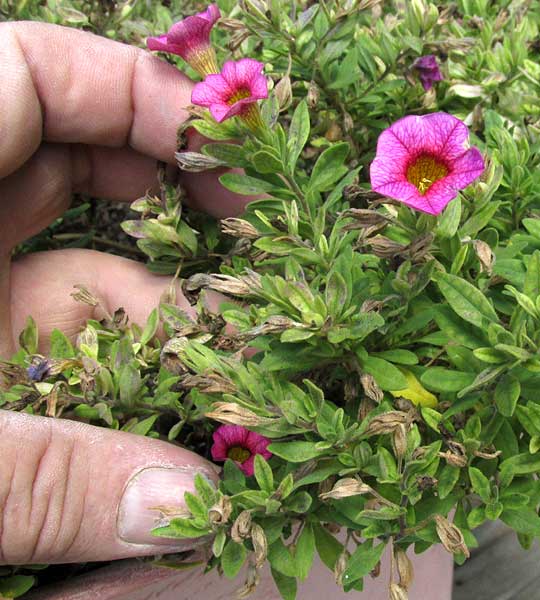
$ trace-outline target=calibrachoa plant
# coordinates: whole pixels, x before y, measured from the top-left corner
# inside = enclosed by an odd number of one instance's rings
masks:
[[[394,556],[389,598],[407,599],[412,575],[407,555],[441,543],[461,564],[477,544],[473,530],[487,520],[501,519],[514,530],[525,548],[540,536],[540,199],[539,4],[459,0],[448,7],[447,2],[304,2],[245,0],[240,3],[224,1],[173,24],[171,16],[159,19],[160,36],[147,38],[149,49],[180,55],[202,77],[193,88],[190,122],[178,132],[178,163],[183,170],[219,169],[221,185],[252,200],[243,214],[219,222],[182,208],[183,191],[170,185],[160,171],[161,195],[137,199],[132,207],[141,217],[122,224],[156,272],[177,275],[198,316],[192,318],[165,297],[144,326],[127,325],[120,312],[103,322],[90,320],[74,346],[60,331],[53,334],[50,356],[36,355],[38,334],[31,319],[21,337],[21,352],[0,367],[2,408],[81,419],[150,436],[166,435],[223,466],[218,489],[199,477],[197,498],[186,498],[190,512],[154,530],[155,535],[210,539],[208,566],[233,579],[248,564],[244,596],[256,588],[260,568],[268,562],[277,587],[285,600],[296,598],[297,581],[307,579],[316,553],[345,590],[362,590],[364,578],[374,573],[387,546]],[[186,151],[184,140],[187,127],[207,137],[199,153]],[[210,310],[204,297],[213,290],[225,296],[218,314]],[[100,303],[85,289],[74,296],[83,302]],[[122,24],[123,40],[142,27],[138,27]],[[150,35],[159,25],[144,21]],[[162,325],[166,339],[155,336]]]

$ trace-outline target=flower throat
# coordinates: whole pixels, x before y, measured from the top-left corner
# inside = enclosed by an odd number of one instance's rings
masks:
[[[407,167],[406,174],[407,180],[419,190],[420,194],[424,195],[435,182],[445,177],[448,173],[448,168],[444,163],[430,155],[424,154],[419,156]]]

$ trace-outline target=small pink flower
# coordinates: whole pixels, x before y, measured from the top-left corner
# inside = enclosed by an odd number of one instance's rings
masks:
[[[416,70],[420,79],[422,85],[426,91],[430,90],[435,82],[442,81],[443,77],[436,58],[434,55],[426,55],[416,59],[412,66],[412,68]]]
[[[212,73],[218,72],[216,57],[210,42],[210,32],[216,22],[221,16],[218,5],[212,4],[203,12],[188,17],[172,26],[168,33],[155,37],[147,38],[147,45],[150,50],[166,52],[180,56],[203,76]]]
[[[192,104],[209,108],[212,115],[218,123],[237,115],[242,117],[250,124],[254,126],[259,119],[257,101],[268,97],[268,90],[266,78],[262,73],[263,64],[250,58],[245,58],[238,61],[227,61],[219,74],[209,74],[204,81],[196,84],[192,92]]]
[[[474,147],[470,148],[468,140],[469,134],[467,126],[457,118],[446,113],[440,112],[422,116],[407,116],[399,120],[381,134],[378,139],[376,156],[370,167],[370,177],[373,190],[383,195],[396,199],[413,208],[434,215],[439,214],[449,202],[457,196],[458,191],[466,187],[481,175],[485,168],[483,158],[479,150]]]
[[[221,425],[213,434],[213,438],[214,442],[211,449],[211,453],[214,460],[218,461],[233,460],[246,475],[250,476],[254,474],[254,462],[256,454],[260,454],[264,459],[268,459],[272,456],[271,452],[267,450],[270,440],[262,435],[252,432],[241,426],[235,425]]]

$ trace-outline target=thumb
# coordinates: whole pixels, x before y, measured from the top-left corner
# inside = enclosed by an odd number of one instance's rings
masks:
[[[186,450],[161,441],[65,420],[59,420],[0,410],[0,454],[2,461],[0,472],[0,564],[25,564],[98,561],[187,550],[197,541],[158,538],[151,535],[151,529],[164,523],[161,507],[169,514],[182,512],[184,492],[194,490],[194,477],[198,472],[211,479],[217,479],[215,468],[202,458]]]

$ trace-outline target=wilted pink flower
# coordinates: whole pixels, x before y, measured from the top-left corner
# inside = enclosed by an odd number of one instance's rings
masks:
[[[422,85],[426,91],[431,89],[434,83],[443,80],[443,78],[435,55],[426,55],[421,57],[420,57],[413,63],[412,68],[416,70],[420,79]]]
[[[147,45],[150,50],[166,52],[179,55],[189,64],[203,76],[219,71],[214,50],[210,43],[210,32],[214,25],[221,15],[218,6],[212,3],[204,12],[188,17],[172,26],[168,33],[155,37],[147,38]]]
[[[193,104],[209,108],[212,115],[218,123],[236,115],[242,117],[252,128],[256,128],[260,123],[260,116],[257,101],[268,97],[268,90],[266,78],[262,73],[263,64],[250,58],[245,58],[238,61],[227,61],[219,74],[209,74],[204,81],[196,84],[193,90],[191,99]]]
[[[463,189],[480,176],[484,169],[484,160],[479,150],[474,147],[470,148],[468,141],[469,132],[467,126],[460,120],[449,114],[440,112],[422,116],[407,116],[399,120],[381,134],[378,139],[376,156],[370,167],[371,184],[374,191],[386,196],[396,199],[413,208],[434,215],[439,214],[450,201],[456,197],[459,190]]]
[[[255,455],[259,454],[265,459],[269,459],[272,455],[267,448],[271,440],[263,436],[238,425],[221,425],[213,434],[213,438],[214,442],[211,449],[211,453],[214,460],[218,461],[233,460],[247,476],[253,475]]]

